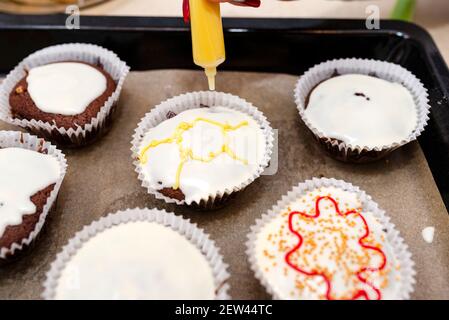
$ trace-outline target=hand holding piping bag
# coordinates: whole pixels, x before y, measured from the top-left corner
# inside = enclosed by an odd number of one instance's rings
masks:
[[[217,0],[183,0],[183,11],[184,19],[187,24],[190,20],[191,28],[193,56],[195,64],[204,68],[207,77],[210,90],[215,90],[215,78],[218,66],[225,61],[225,49],[223,31],[220,9],[220,2],[227,2],[238,5],[256,7],[260,7],[260,0],[235,0],[231,1]]]

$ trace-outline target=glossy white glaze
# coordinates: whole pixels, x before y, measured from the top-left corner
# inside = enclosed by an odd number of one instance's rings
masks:
[[[8,226],[14,226],[22,223],[24,215],[33,214],[36,212],[36,207],[31,201],[30,197],[49,186],[57,182],[60,176],[60,166],[57,159],[51,156],[28,150],[19,148],[5,148],[0,150],[0,238]]]
[[[422,236],[425,242],[429,243],[429,244],[433,243],[435,231],[435,227],[427,227],[422,230]]]
[[[71,116],[83,113],[90,103],[91,103],[105,92],[107,85],[106,77],[98,70],[84,63],[70,62],[60,62],[37,67],[30,69],[26,80],[28,84],[28,91],[36,106],[41,110],[48,113],[59,114],[67,116]]]
[[[340,140],[352,146],[366,147],[371,148],[381,147],[406,140],[417,126],[418,117],[417,108],[412,95],[404,86],[371,76],[355,74],[347,74],[329,79],[318,85],[311,93],[305,115],[312,125],[325,136]]]
[[[67,263],[61,273],[55,292],[55,299],[150,299],[186,299],[215,299],[215,288],[213,274],[206,258],[193,244],[174,230],[156,223],[140,221],[125,223],[106,229],[87,241]]]

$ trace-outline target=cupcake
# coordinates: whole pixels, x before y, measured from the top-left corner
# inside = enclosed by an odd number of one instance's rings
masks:
[[[129,69],[115,54],[98,46],[83,44],[68,44],[46,48],[31,55],[18,65],[8,76],[0,91],[0,119],[25,128],[65,146],[79,146],[91,142],[106,130],[113,114],[120,94],[123,83]]]
[[[44,224],[47,214],[53,207],[66,170],[66,163],[64,155],[52,145],[39,138],[18,132],[6,131],[0,131],[0,169],[1,173],[0,186],[0,260],[4,260],[10,257],[17,251],[29,245],[36,237]]]
[[[354,300],[409,299],[414,283],[414,265],[407,247],[390,220],[371,198],[358,188],[342,181],[331,179],[313,179],[296,187],[253,226],[247,245],[251,265],[257,277],[267,289],[276,299],[312,300]]]
[[[79,299],[88,300],[132,299],[145,300],[200,300],[227,299],[228,281],[229,276],[218,249],[205,233],[190,222],[165,211],[142,209],[135,209],[112,214],[93,223],[85,228],[71,239],[52,265],[44,284],[45,290],[42,296],[46,299],[67,300]]]
[[[143,185],[152,194],[169,202],[198,206],[202,208],[215,208],[237,192],[243,189],[259,176],[268,164],[272,150],[273,132],[264,115],[250,104],[239,98],[224,93],[204,92],[197,92],[176,97],[160,104],[144,117],[136,130],[132,144],[132,148],[135,166]]]
[[[422,132],[428,121],[429,108],[427,91],[415,76],[400,66],[385,62],[369,60],[353,59],[344,59],[326,62],[312,68],[300,79],[295,90],[296,100],[301,117],[315,137],[330,155],[340,160],[357,163],[375,161],[385,156],[394,150],[416,139]]]

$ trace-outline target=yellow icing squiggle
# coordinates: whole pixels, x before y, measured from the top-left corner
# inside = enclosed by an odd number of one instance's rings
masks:
[[[243,121],[235,126],[230,125],[226,123],[224,124],[216,121],[200,117],[190,123],[186,122],[181,122],[176,128],[174,133],[168,138],[160,140],[153,140],[144,148],[142,150],[139,155],[139,160],[141,164],[146,164],[148,160],[147,152],[152,148],[154,148],[162,144],[176,143],[179,150],[181,160],[177,170],[175,184],[173,187],[174,191],[178,189],[180,184],[180,177],[184,164],[189,160],[193,160],[208,163],[210,162],[220,155],[224,153],[231,157],[233,159],[241,162],[247,165],[248,161],[240,158],[235,154],[229,146],[229,143],[227,134],[228,132],[237,130],[244,126],[248,126],[248,121]],[[222,133],[225,141],[220,150],[216,152],[210,152],[207,158],[199,157],[195,156],[191,148],[183,148],[182,144],[183,140],[182,135],[187,131],[193,128],[198,122],[204,122],[221,128]]]

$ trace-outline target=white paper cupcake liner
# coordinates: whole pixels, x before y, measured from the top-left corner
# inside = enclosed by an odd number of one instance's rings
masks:
[[[13,147],[36,151],[47,150],[47,154],[57,159],[60,166],[60,176],[43,209],[38,221],[35,226],[34,230],[29,234],[27,238],[22,239],[20,243],[14,243],[8,248],[4,247],[0,248],[0,261],[3,259],[7,259],[14,255],[17,251],[21,251],[24,247],[29,246],[38,235],[44,225],[46,218],[56,201],[58,193],[67,170],[67,165],[65,155],[53,145],[43,139],[37,137],[29,134],[15,131],[0,131],[0,148],[9,148]]]
[[[168,203],[195,205],[204,209],[211,209],[216,208],[218,204],[223,202],[233,194],[242,190],[250,184],[261,175],[269,163],[273,150],[274,133],[267,119],[261,111],[245,100],[236,96],[230,94],[212,91],[195,92],[188,93],[172,98],[163,102],[154,108],[142,118],[133,136],[131,149],[133,161],[138,177],[142,182],[142,186],[148,189],[148,193],[152,194],[158,199],[164,200]],[[141,143],[146,133],[151,129],[167,119],[170,112],[177,114],[190,109],[200,108],[203,104],[211,107],[220,106],[242,112],[253,118],[260,126],[266,138],[266,150],[260,165],[250,178],[231,189],[224,189],[215,194],[211,194],[207,195],[199,201],[195,201],[187,204],[185,200],[181,201],[164,196],[158,190],[151,188],[150,184],[146,181],[138,157]]]
[[[309,69],[298,81],[294,91],[295,101],[301,117],[304,122],[316,137],[330,153],[340,160],[358,162],[366,162],[372,160],[376,160],[384,156],[398,148],[416,139],[424,130],[429,118],[430,108],[427,90],[419,79],[408,70],[398,65],[387,62],[374,60],[350,58],[352,59],[341,59],[324,62]],[[317,129],[309,120],[305,114],[307,97],[314,88],[320,83],[331,78],[336,72],[340,75],[347,74],[357,74],[372,75],[391,82],[399,83],[406,87],[412,95],[417,108],[418,122],[416,127],[410,135],[404,141],[393,141],[388,145],[380,145],[374,148],[364,146],[347,144],[328,137]],[[360,158],[361,153],[370,154],[366,159]]]
[[[44,289],[42,297],[47,300],[51,300],[55,297],[58,281],[65,266],[83,245],[89,240],[105,230],[121,224],[140,221],[147,222],[153,222],[168,227],[177,232],[191,242],[206,257],[213,274],[216,291],[216,300],[226,300],[230,299],[228,292],[230,287],[228,281],[230,276],[227,270],[228,266],[224,261],[214,241],[210,240],[209,235],[188,220],[163,210],[153,209],[140,209],[129,209],[112,214],[102,218],[85,227],[73,237],[57,256],[46,275],[46,279],[43,285]]]
[[[101,133],[103,132],[116,108],[117,103],[126,77],[129,72],[129,67],[114,53],[97,45],[77,43],[51,46],[38,51],[30,55],[26,58],[13,70],[8,75],[0,87],[0,119],[8,123],[25,128],[36,134],[57,142],[62,145],[73,146],[79,146],[90,142]],[[100,64],[105,71],[110,74],[116,84],[116,89],[108,99],[94,118],[86,125],[68,129],[56,126],[54,123],[44,122],[40,120],[27,120],[14,118],[11,113],[11,107],[9,103],[9,96],[11,92],[20,80],[26,75],[26,71],[34,67],[62,61],[79,61],[95,65]]]
[[[301,183],[292,189],[288,194],[283,196],[281,200],[259,219],[257,219],[255,225],[251,226],[246,245],[247,247],[247,253],[251,268],[254,272],[256,277],[273,297],[278,300],[281,299],[280,295],[275,291],[258,264],[256,257],[256,245],[257,237],[260,231],[288,207],[292,203],[309,192],[321,187],[335,187],[349,192],[356,193],[363,206],[363,212],[371,212],[373,215],[381,224],[386,231],[386,240],[392,247],[395,256],[401,266],[400,272],[401,276],[401,284],[400,295],[396,300],[408,300],[414,291],[415,277],[414,263],[410,252],[407,245],[404,241],[399,232],[384,211],[378,207],[377,203],[368,195],[358,187],[341,180],[322,178],[314,178]]]

